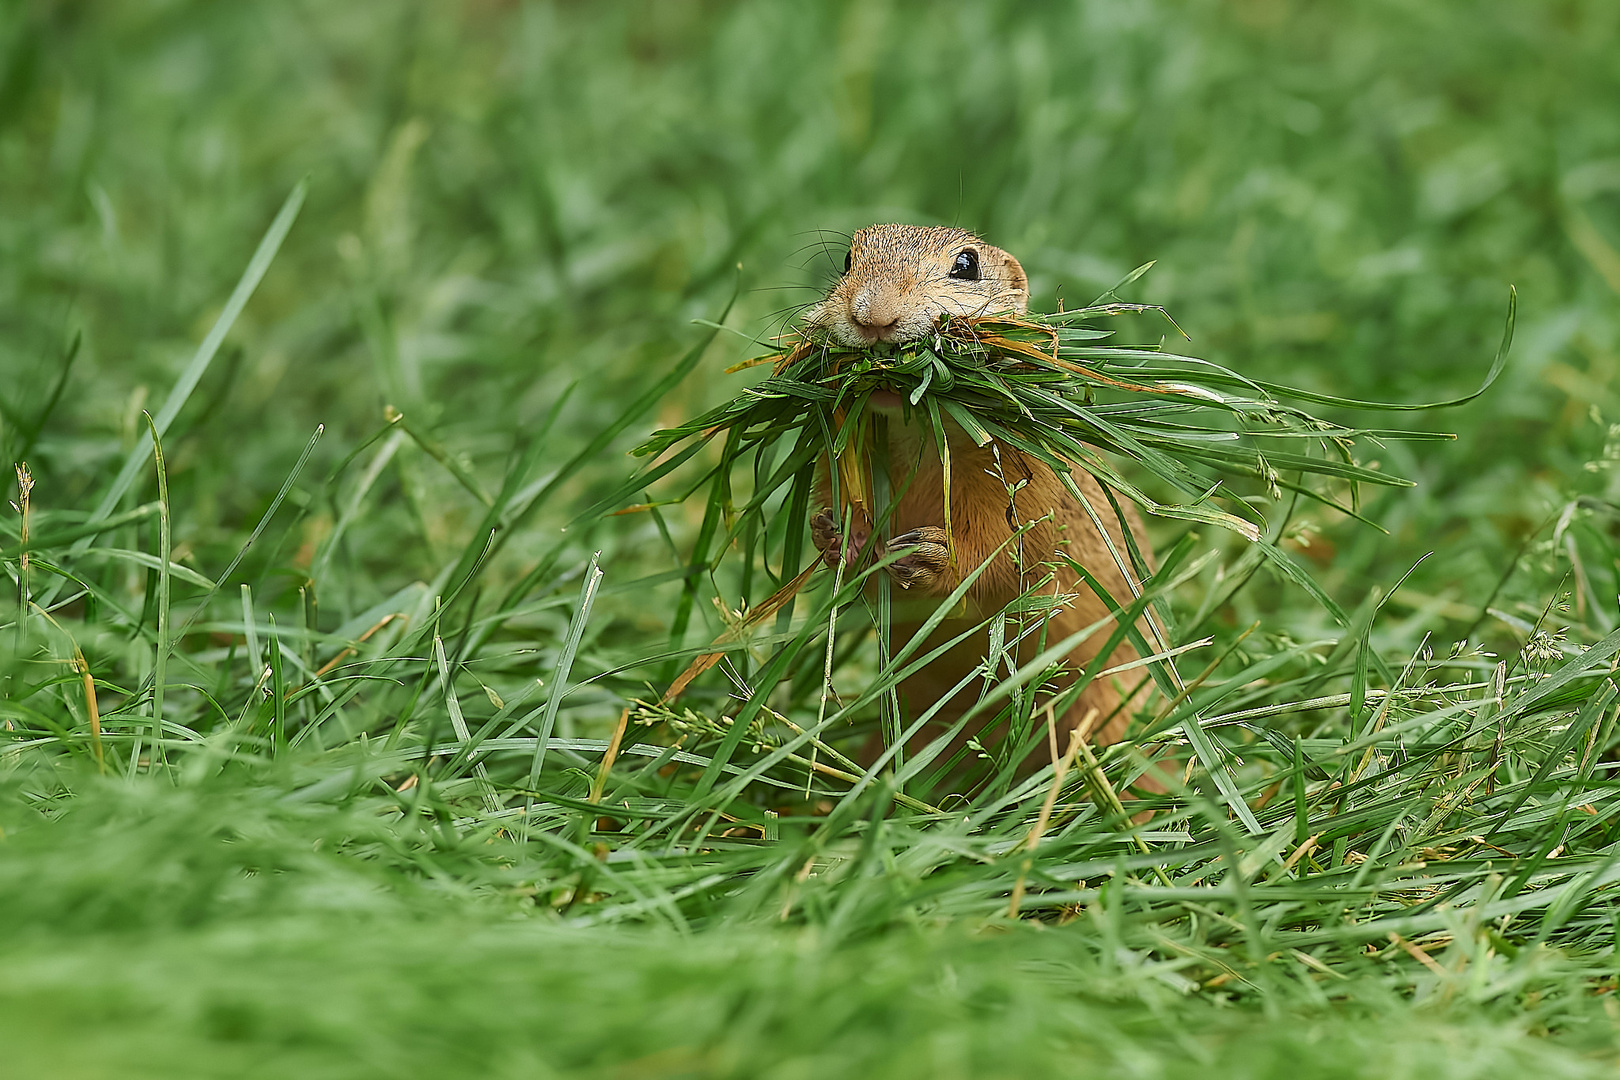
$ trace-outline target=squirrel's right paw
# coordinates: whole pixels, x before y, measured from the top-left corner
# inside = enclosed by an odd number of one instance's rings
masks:
[[[836,568],[841,557],[846,564],[852,564],[858,559],[869,536],[869,531],[857,525],[853,530],[853,543],[846,545],[841,523],[830,508],[823,508],[810,518],[810,526],[812,542],[828,567]]]

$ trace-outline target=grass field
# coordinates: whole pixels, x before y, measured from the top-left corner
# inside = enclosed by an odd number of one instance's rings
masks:
[[[1613,3],[1432,0],[1016,3],[374,3],[0,0],[0,442],[10,505],[0,510],[0,1072],[21,1076],[950,1077],[1599,1077],[1620,1064],[1620,688],[1620,18]],[[739,617],[811,562],[786,503],[741,513],[774,464],[722,472],[717,448],[639,489],[633,446],[740,393],[759,373],[724,374],[828,286],[854,227],[887,220],[966,225],[1022,258],[1037,310],[1081,306],[1151,260],[1124,298],[1166,307],[1190,338],[1166,343],[1247,376],[1341,399],[1416,404],[1465,397],[1486,379],[1516,289],[1513,347],[1499,379],[1468,405],[1411,412],[1312,406],[1340,424],[1457,437],[1362,442],[1357,460],[1417,486],[1360,486],[1355,517],[1262,483],[1234,488],[1263,512],[1266,550],[1213,525],[1153,519],[1166,610],[1189,690],[1054,789],[1052,772],[954,794],[903,768],[869,776],[839,756],[893,721],[900,662],[884,655],[859,590],[818,575],[789,608],[742,631]],[[1142,826],[1112,801],[1156,741],[1193,766]],[[637,712],[611,771],[598,771],[622,708],[651,700],[728,629],[728,652],[674,706]],[[1121,340],[1158,343],[1168,326],[1146,314],[1120,321]],[[1031,716],[1032,689],[1001,673],[998,706]]]

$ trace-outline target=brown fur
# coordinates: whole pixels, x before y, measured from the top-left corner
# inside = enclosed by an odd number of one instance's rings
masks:
[[[947,427],[951,464],[951,521],[954,564],[946,553],[942,463],[923,425],[905,423],[898,401],[875,406],[890,417],[888,473],[902,495],[890,524],[888,548],[909,550],[888,571],[904,591],[897,594],[894,628],[895,648],[912,639],[929,613],[976,567],[986,567],[967,592],[967,611],[946,619],[923,647],[924,652],[1010,604],[1029,586],[1052,573],[1040,594],[1064,598],[1044,633],[1048,646],[1107,617],[1108,609],[1076,573],[1055,559],[1059,550],[1087,569],[1119,604],[1129,605],[1135,591],[1090,517],[1050,468],[1009,447],[979,447],[953,424]],[[876,225],[855,234],[850,271],[805,319],[808,327],[844,344],[914,340],[932,332],[941,313],[972,314],[1027,310],[1027,282],[1017,259],[961,230]],[[1100,746],[1118,740],[1149,692],[1142,668],[1095,680],[1058,721],[1059,749],[1092,708],[1099,713],[1089,741]],[[901,684],[912,716],[940,700],[988,655],[988,631],[980,631]],[[1121,501],[1123,521],[1094,477],[1075,468],[1076,483],[1108,531],[1114,548],[1128,564],[1127,528],[1146,557],[1148,546],[1134,508]],[[829,511],[812,523],[815,543],[828,561],[859,558],[870,534],[871,522],[856,522],[846,545]],[[924,731],[919,741],[929,742],[973,704],[981,685],[971,682],[942,708],[933,731]],[[1104,622],[1068,656],[1068,680],[1095,657],[1114,629]],[[981,279],[969,282],[948,277],[955,254],[969,245],[979,256]],[[1137,653],[1123,642],[1104,667],[1130,662]],[[1037,654],[1038,639],[1025,642],[1016,655],[1021,663]],[[1017,524],[1037,522],[1020,540],[1007,544]],[[1039,750],[1024,765],[1030,770],[1045,762],[1048,752]],[[830,512],[830,494],[824,477],[819,495]],[[1009,501],[1007,487],[1026,481]]]

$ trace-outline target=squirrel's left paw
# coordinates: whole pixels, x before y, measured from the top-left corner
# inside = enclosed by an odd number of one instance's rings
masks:
[[[886,553],[905,552],[901,557],[888,565],[887,569],[892,578],[904,589],[928,589],[945,575],[949,567],[949,551],[945,529],[932,526],[925,526],[893,537],[886,546]]]

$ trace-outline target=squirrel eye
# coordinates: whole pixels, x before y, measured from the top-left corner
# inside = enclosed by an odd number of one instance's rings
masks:
[[[852,267],[852,251],[846,253],[843,271],[845,274],[849,273]]]
[[[958,253],[955,258],[952,269],[949,273],[949,277],[971,281],[976,281],[980,279],[980,272],[978,255],[974,249],[968,248]]]

